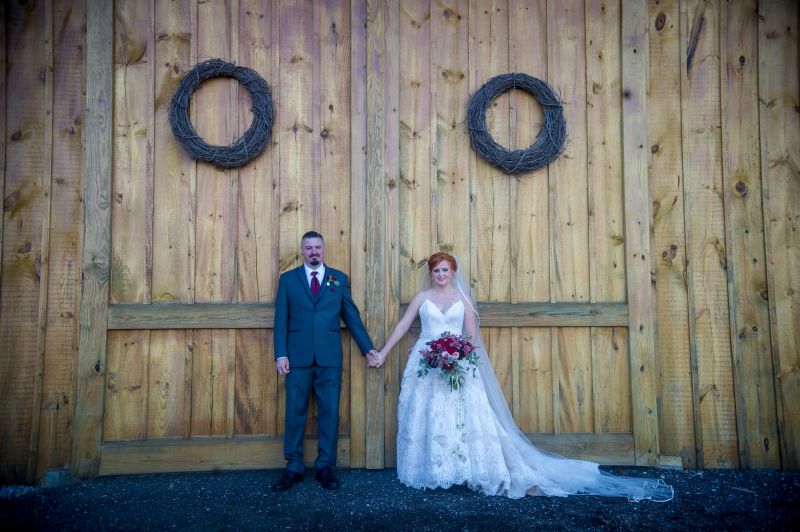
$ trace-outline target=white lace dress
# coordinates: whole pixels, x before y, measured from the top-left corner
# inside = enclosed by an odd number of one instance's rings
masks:
[[[425,300],[419,310],[422,327],[420,337],[411,352],[402,378],[398,409],[397,461],[398,478],[402,483],[415,488],[444,488],[462,484],[488,495],[505,495],[516,499],[529,494],[564,496],[572,494],[589,494],[626,497],[632,500],[650,499],[664,501],[672,498],[673,490],[662,481],[643,478],[619,477],[600,471],[595,463],[569,459],[539,451],[513,426],[513,430],[506,430],[490,404],[480,370],[474,379],[470,373],[461,389],[452,391],[447,380],[434,370],[425,376],[418,377],[420,350],[445,331],[461,335],[465,310],[464,302],[458,301],[443,312],[431,300]]]

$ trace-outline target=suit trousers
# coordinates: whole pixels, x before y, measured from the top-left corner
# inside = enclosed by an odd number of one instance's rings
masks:
[[[286,402],[284,448],[284,455],[287,461],[287,469],[302,474],[305,468],[303,458],[303,442],[308,410],[308,404],[312,389],[317,399],[318,419],[317,417],[318,453],[314,465],[317,470],[323,467],[335,467],[336,463],[338,441],[339,405],[342,377],[341,378],[342,367],[324,367],[313,365],[309,367],[292,367],[286,378]]]

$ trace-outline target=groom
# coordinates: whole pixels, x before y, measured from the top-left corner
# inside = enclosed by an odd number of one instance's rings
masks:
[[[348,278],[344,273],[326,266],[323,262],[325,248],[322,235],[310,230],[301,238],[301,249],[304,265],[281,274],[275,305],[274,330],[274,351],[278,373],[286,378],[286,403],[284,449],[287,467],[280,479],[272,488],[276,491],[285,491],[304,478],[303,443],[309,399],[312,389],[317,398],[318,414],[318,455],[315,462],[316,478],[324,489],[338,490],[339,482],[334,473],[337,453],[339,404],[341,386],[342,354],[340,320],[344,321],[362,352],[372,357],[377,355],[351,296]]]

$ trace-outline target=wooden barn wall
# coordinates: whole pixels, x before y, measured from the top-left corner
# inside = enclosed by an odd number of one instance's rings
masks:
[[[744,0],[424,0],[382,1],[118,0],[113,3],[111,157],[106,157],[111,177],[108,303],[271,303],[280,272],[299,264],[299,238],[309,228],[325,234],[328,263],[349,272],[355,297],[378,344],[416,290],[424,257],[441,248],[457,253],[481,302],[629,302],[624,175],[644,162],[652,202],[649,264],[654,290],[653,326],[656,350],[659,452],[691,467],[800,468],[800,92],[799,11],[796,2]],[[4,197],[0,236],[0,474],[5,482],[45,482],[48,472],[69,467],[88,435],[73,435],[78,388],[85,373],[79,366],[80,308],[84,246],[84,193],[92,164],[86,155],[86,81],[96,69],[84,53],[94,29],[87,21],[95,0],[36,1],[0,4],[0,183]],[[283,428],[283,384],[274,371],[271,329],[176,329],[108,330],[102,384],[102,442],[257,435],[278,440]],[[524,327],[486,327],[483,335],[516,420],[527,433],[626,433],[633,429],[628,327]],[[238,170],[224,170],[193,160],[174,142],[167,110],[176,85],[193,64],[216,57],[255,69],[269,82],[277,110],[266,153]],[[563,100],[569,138],[565,153],[548,168],[511,178],[485,163],[470,147],[466,119],[467,100],[489,77],[517,70],[548,80]],[[340,424],[346,465],[363,468],[394,465],[397,397],[405,358],[400,347],[381,372],[368,370],[347,337]],[[192,99],[191,122],[208,142],[225,145],[244,133],[250,121],[249,94],[231,80],[213,80],[202,85]],[[523,148],[535,139],[542,110],[529,95],[516,90],[497,98],[486,118],[499,143]],[[625,115],[632,75],[647,88],[642,117]],[[623,157],[629,124],[640,124],[642,158]],[[640,22],[646,37],[638,49],[627,49],[625,40]]]

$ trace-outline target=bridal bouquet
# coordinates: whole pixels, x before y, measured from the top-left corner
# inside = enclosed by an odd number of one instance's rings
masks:
[[[457,390],[464,384],[466,375],[471,372],[474,378],[476,375],[477,365],[480,358],[472,343],[462,336],[445,331],[437,338],[426,343],[429,348],[421,350],[420,368],[418,370],[418,378],[427,375],[431,369],[438,369],[442,377],[447,378],[452,390]]]

